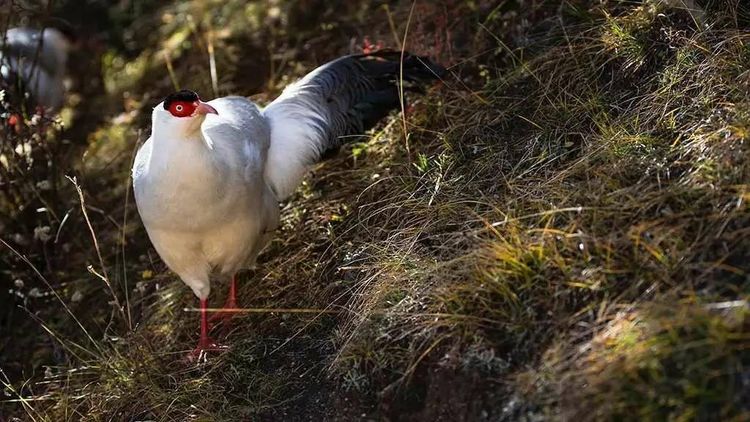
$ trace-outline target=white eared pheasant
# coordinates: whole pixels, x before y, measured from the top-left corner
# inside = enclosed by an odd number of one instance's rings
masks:
[[[20,88],[31,95],[33,102],[51,113],[57,112],[63,105],[65,92],[64,81],[66,65],[71,44],[70,39],[60,31],[54,28],[45,28],[40,30],[29,28],[10,28],[4,34],[0,33],[0,75],[7,85]]]
[[[418,91],[420,86],[439,78],[445,69],[424,58],[405,53],[402,64],[400,52],[380,52],[369,54],[346,56],[321,66],[284,90],[279,97],[262,110],[247,98],[234,96],[202,102],[196,93],[184,90],[170,95],[152,111],[152,134],[137,154],[132,171],[135,196],[138,209],[152,243],[163,260],[200,299],[201,321],[200,341],[192,356],[199,356],[216,347],[208,336],[207,299],[211,290],[210,279],[232,279],[225,308],[235,308],[235,273],[242,268],[251,267],[277,227],[279,216],[279,201],[287,197],[297,188],[311,165],[319,161],[325,152],[338,148],[348,136],[361,134],[399,106],[399,80],[403,81],[405,90]]]

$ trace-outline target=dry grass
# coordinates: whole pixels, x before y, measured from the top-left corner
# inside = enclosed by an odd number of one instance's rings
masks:
[[[440,7],[424,3],[386,8],[364,2],[348,6],[343,16],[324,6],[312,27],[293,6],[212,6],[198,2],[162,9],[163,33],[144,42],[146,51],[126,65],[113,51],[108,58],[111,92],[154,92],[128,98],[129,113],[91,135],[82,184],[104,215],[92,219],[114,287],[129,286],[128,308],[137,327],[132,331],[107,302],[112,298],[80,265],[99,260],[91,246],[76,248],[56,287],[67,300],[77,290],[84,298],[69,305],[95,337],[88,341],[71,322],[54,316],[59,302],[45,303],[38,319],[53,333],[63,358],[24,386],[22,377],[8,381],[13,414],[36,420],[170,420],[307,419],[346,420],[363,417],[426,420],[743,420],[750,417],[749,346],[750,158],[750,53],[743,9],[712,3],[706,12],[709,27],[699,27],[688,13],[655,3],[581,2],[479,5],[450,0]],[[411,39],[453,66],[451,78],[414,102],[405,119],[391,118],[365,141],[353,144],[320,166],[284,208],[282,227],[255,271],[242,276],[241,301],[258,312],[243,314],[227,340],[233,348],[195,368],[180,360],[194,339],[195,315],[181,310],[194,305],[191,294],[151,254],[123,190],[134,138],[158,92],[171,89],[173,80],[148,76],[166,73],[166,62],[151,61],[172,44],[158,45],[153,39],[194,38],[213,27],[219,90],[249,93],[261,86],[244,80],[242,51],[272,44],[267,91],[276,91],[285,80],[278,75],[303,73],[313,63],[351,48],[341,40],[326,48],[344,32],[386,41],[402,35],[411,12]],[[182,86],[196,84],[210,93],[207,49],[178,42],[169,55],[171,70]],[[89,236],[79,215],[73,218],[83,240]],[[189,21],[209,9],[215,12],[210,19]],[[309,50],[293,48],[308,39]],[[204,62],[204,73],[190,72]]]

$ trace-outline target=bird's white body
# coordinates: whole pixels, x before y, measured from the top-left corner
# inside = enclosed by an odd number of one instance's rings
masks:
[[[152,135],[137,154],[132,173],[136,204],[149,236],[162,259],[201,298],[201,339],[196,350],[201,351],[212,347],[207,328],[206,304],[212,276],[229,277],[241,268],[251,266],[272,235],[279,221],[279,202],[294,192],[308,170],[326,151],[335,150],[346,136],[362,133],[399,105],[400,94],[395,80],[423,82],[435,79],[442,68],[426,66],[427,59],[395,52],[385,52],[381,54],[346,56],[322,66],[298,82],[287,87],[282,95],[261,111],[253,102],[241,97],[226,97],[203,103],[193,91],[181,91],[169,96],[152,111]],[[232,277],[227,309],[236,306],[234,301],[235,281]]]
[[[263,176],[263,167],[268,151],[270,139],[270,129],[256,106],[247,99],[240,97],[227,97],[208,102],[218,111],[218,115],[208,115],[199,129],[178,126],[183,122],[176,121],[158,106],[154,111],[154,132],[138,152],[133,169],[134,189],[139,212],[152,242],[164,262],[203,300],[210,292],[211,275],[230,276],[238,270],[252,265],[278,223],[278,202]]]

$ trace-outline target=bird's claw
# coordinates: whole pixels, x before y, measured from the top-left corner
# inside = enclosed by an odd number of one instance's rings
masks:
[[[195,349],[190,352],[186,357],[187,363],[206,363],[208,356],[208,352],[223,352],[228,350],[228,346],[219,344],[210,338],[201,339]]]

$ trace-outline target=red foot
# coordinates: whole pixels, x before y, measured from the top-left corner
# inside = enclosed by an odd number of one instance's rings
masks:
[[[208,336],[207,299],[201,299],[200,302],[201,315],[200,326],[200,339],[196,348],[188,354],[187,359],[190,362],[205,362],[207,358],[207,352],[212,351],[219,351],[226,350],[227,347],[219,345]]]
[[[209,337],[205,337],[200,339],[198,344],[195,349],[190,352],[187,356],[187,362],[194,363],[207,362],[208,352],[217,352],[226,351],[228,347],[217,343]]]

